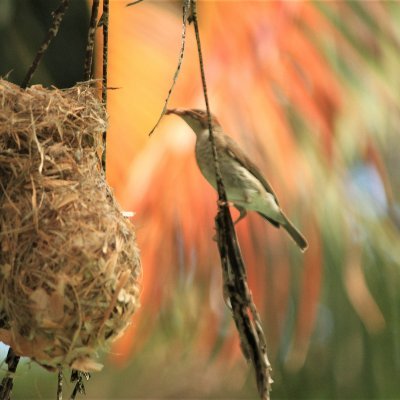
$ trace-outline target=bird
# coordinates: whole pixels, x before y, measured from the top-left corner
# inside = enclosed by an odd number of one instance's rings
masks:
[[[250,158],[232,138],[224,133],[223,129],[215,116],[211,115],[212,128],[218,159],[220,171],[228,202],[233,204],[240,214],[235,224],[245,217],[248,211],[255,211],[275,227],[283,227],[303,253],[308,247],[307,241],[301,232],[296,228],[283,211],[272,187],[263,175],[261,171]],[[205,110],[197,109],[176,109],[167,109],[166,115],[174,114],[182,118],[196,134],[195,155],[198,166],[205,179],[217,190],[215,167],[212,149],[209,137],[208,115]]]

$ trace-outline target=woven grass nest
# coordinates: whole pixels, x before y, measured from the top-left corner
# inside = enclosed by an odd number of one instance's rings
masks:
[[[83,371],[99,370],[101,366],[96,360],[98,350],[105,348],[125,330],[138,306],[141,266],[133,228],[117,204],[100,168],[98,155],[101,151],[101,133],[106,129],[106,115],[90,84],[79,84],[68,90],[47,89],[37,85],[25,90],[4,80],[0,80],[0,341],[10,345],[17,354],[29,357],[46,367],[68,366]]]

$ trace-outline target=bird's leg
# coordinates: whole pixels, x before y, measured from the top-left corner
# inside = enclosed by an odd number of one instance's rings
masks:
[[[235,225],[242,219],[247,215],[247,212],[245,208],[237,205],[235,205],[236,208],[240,213],[239,217],[234,221],[234,225]]]

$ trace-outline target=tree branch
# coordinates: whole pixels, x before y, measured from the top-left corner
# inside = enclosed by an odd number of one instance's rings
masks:
[[[53,19],[52,24],[48,31],[46,36],[33,61],[21,85],[22,88],[26,88],[28,85],[42,58],[44,54],[47,50],[50,44],[53,39],[57,34],[61,23],[67,9],[70,3],[70,0],[61,0],[61,2],[57,9],[52,13]]]

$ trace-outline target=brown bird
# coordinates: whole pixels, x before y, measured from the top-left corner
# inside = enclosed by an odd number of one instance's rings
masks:
[[[232,203],[239,210],[240,215],[236,223],[245,216],[248,210],[256,211],[263,217],[276,227],[282,226],[302,251],[306,250],[308,244],[305,238],[291,222],[282,210],[272,188],[259,169],[250,159],[233,139],[225,134],[217,119],[212,115],[212,126],[221,175],[228,201]],[[197,137],[195,149],[196,160],[200,170],[208,182],[217,190],[215,168],[212,150],[209,138],[208,119],[206,111],[195,109],[169,109],[165,114],[174,114],[180,116],[192,129]]]

